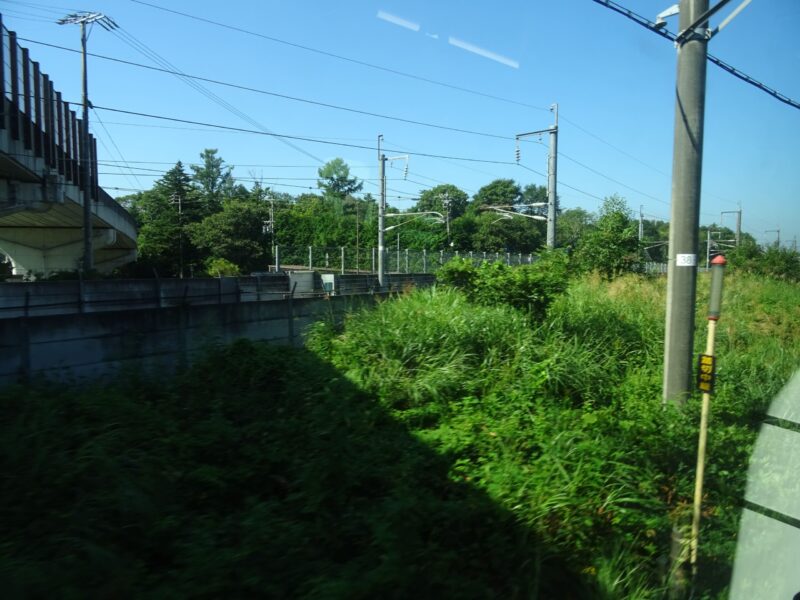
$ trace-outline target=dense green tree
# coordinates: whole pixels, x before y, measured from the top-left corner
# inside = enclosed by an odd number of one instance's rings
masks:
[[[543,230],[539,223],[525,216],[507,217],[491,211],[482,211],[474,216],[471,235],[464,249],[490,252],[531,253],[540,248],[544,240]]]
[[[190,166],[193,173],[191,177],[195,187],[199,193],[201,201],[201,206],[205,217],[221,210],[223,200],[234,195],[235,182],[232,175],[232,167],[226,166],[225,161],[217,155],[218,149],[205,149],[200,155],[203,164]]]
[[[139,225],[139,230],[137,242],[139,260],[145,271],[155,269],[160,276],[173,277],[180,274],[181,228],[177,204],[170,201],[170,197],[156,190],[149,190],[138,194],[131,199],[132,211]]]
[[[480,188],[473,198],[472,206],[476,209],[488,205],[514,205],[519,203],[522,198],[522,191],[519,185],[511,179],[497,179],[486,185]]]
[[[337,213],[333,202],[327,201],[321,196],[314,194],[306,193],[298,196],[290,208],[288,215],[290,220],[281,231],[281,243],[295,246],[335,246],[338,232],[340,227],[341,215]]]
[[[192,181],[191,177],[187,174],[181,161],[178,161],[172,168],[165,173],[163,177],[156,181],[153,187],[154,191],[158,191],[174,200],[181,198],[188,201],[193,197]]]
[[[206,251],[210,259],[224,259],[235,265],[243,272],[255,270],[263,270],[268,260],[268,249],[269,241],[264,229],[264,223],[269,217],[269,206],[265,203],[232,199],[224,202],[222,210],[207,217],[200,222],[192,224],[187,227],[190,238],[197,247]]]
[[[547,210],[548,194],[547,187],[534,184],[527,184],[522,191],[521,203],[529,205],[532,204],[545,204],[544,206],[532,207],[524,207],[519,210],[527,214],[547,215]],[[557,204],[557,211],[558,209],[558,201]]]
[[[428,211],[435,211],[447,216],[447,207],[449,204],[449,215],[451,220],[455,219],[461,216],[466,210],[468,202],[468,194],[452,184],[442,184],[432,188],[421,191],[419,198],[413,210],[417,212]]]
[[[599,213],[595,228],[583,238],[578,251],[578,261],[586,270],[596,270],[606,278],[611,279],[625,272],[638,270],[641,263],[638,236],[638,228],[624,199],[615,195],[605,199]]]
[[[341,199],[358,192],[363,188],[363,183],[356,178],[350,176],[350,169],[346,162],[342,159],[337,157],[328,162],[317,170],[319,178],[317,184],[323,191],[326,196],[332,196]]]
[[[766,248],[759,247],[751,235],[746,238],[742,239],[738,247],[726,253],[726,257],[730,266],[733,268],[760,275],[792,281],[800,281],[800,253],[793,249],[780,248],[775,245],[771,245]]]
[[[564,211],[558,216],[556,233],[557,241],[557,246],[561,248],[574,248],[579,244],[581,240],[591,229],[595,220],[594,215],[581,208],[572,208]]]
[[[192,187],[190,178],[180,161],[154,184],[152,189],[126,199],[132,213],[136,219],[139,226],[138,247],[140,265],[146,273],[154,268],[161,276],[170,277],[185,274],[199,258],[198,252],[186,235],[185,228],[187,224],[201,220],[203,215],[197,191]]]

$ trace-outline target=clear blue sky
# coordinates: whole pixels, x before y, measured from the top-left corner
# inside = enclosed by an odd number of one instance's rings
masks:
[[[363,191],[377,193],[376,137],[382,133],[389,156],[406,151],[514,163],[514,135],[552,125],[551,103],[559,103],[559,195],[563,206],[596,211],[603,197],[617,193],[648,217],[669,220],[676,52],[670,42],[590,0],[487,2],[364,0],[346,2],[249,0],[218,2],[147,0],[153,4],[266,36],[271,40],[161,10],[132,0],[101,0],[75,5],[68,0],[0,1],[4,24],[24,38],[79,49],[79,27],[54,24],[58,17],[77,10],[101,11],[120,24],[117,33],[94,27],[88,40],[91,52],[154,66],[152,52],[184,73],[304,99],[433,124],[502,136],[506,139],[454,132],[357,114],[208,83],[201,84],[229,105],[230,111],[174,76],[90,57],[90,98],[96,106],[364,146],[370,150],[293,140],[293,148],[273,137],[212,129],[97,109],[91,116],[102,162],[101,184],[115,196],[150,187],[157,176],[179,160],[192,164],[204,148],[216,148],[247,186],[255,178],[280,191],[295,193],[314,187],[318,163],[340,155],[366,183]],[[774,240],[779,226],[784,243],[800,235],[800,112],[709,64],[708,73],[701,223],[721,222],[720,212],[743,208],[743,228],[761,242]],[[767,85],[800,102],[800,3],[796,0],[755,0],[733,23],[710,42],[710,52]],[[407,182],[399,160],[388,170],[391,205],[408,209],[421,189],[446,181],[472,193],[499,176],[544,185],[545,177],[519,166],[411,156]],[[80,62],[77,54],[22,41],[69,101],[80,102]],[[543,174],[547,168],[546,136],[541,143],[524,143],[521,164]],[[671,1],[619,0],[622,5],[653,20]],[[342,60],[331,54],[513,101],[493,99]],[[734,215],[725,215],[723,224],[734,227]]]

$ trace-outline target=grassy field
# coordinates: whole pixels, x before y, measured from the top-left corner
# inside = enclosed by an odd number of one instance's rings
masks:
[[[305,349],[276,349],[243,341],[211,354],[172,382],[156,382],[128,375],[112,386],[75,388],[43,384],[0,390],[2,538],[0,542],[0,577],[6,597],[60,597],[491,598],[656,598],[663,596],[673,522],[684,522],[691,509],[699,400],[693,397],[683,409],[661,407],[664,280],[630,276],[607,282],[587,276],[560,287],[538,275],[522,275],[517,283],[546,290],[533,306],[523,306],[518,288],[508,301],[489,293],[472,297],[444,286],[399,297],[348,318],[344,325],[317,324]],[[718,336],[719,381],[712,407],[698,597],[724,597],[729,578],[748,456],[763,410],[800,362],[800,291],[796,284],[733,274],[728,276]],[[703,348],[707,278],[699,281],[697,350]]]

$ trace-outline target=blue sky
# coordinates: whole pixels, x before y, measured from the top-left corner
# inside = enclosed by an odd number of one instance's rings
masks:
[[[90,4],[72,4],[70,0],[0,1],[4,24],[23,38],[79,49],[79,27],[54,24],[59,17],[76,10],[101,11],[120,24],[116,33],[94,26],[89,39],[89,52],[154,66],[152,52],[184,73],[302,99],[495,136],[461,133],[348,112],[269,95],[203,83],[227,108],[171,75],[90,57],[90,99],[100,107],[323,140],[334,144],[292,141],[291,146],[274,137],[208,128],[98,109],[91,116],[102,162],[101,184],[115,196],[150,187],[158,175],[178,161],[193,163],[204,148],[216,148],[247,186],[256,178],[277,190],[296,194],[313,187],[320,163],[340,155],[365,182],[364,192],[377,193],[376,138],[381,133],[389,156],[410,152],[495,161],[475,162],[410,155],[407,181],[399,160],[388,169],[390,205],[408,209],[421,190],[445,181],[472,193],[495,178],[510,177],[522,184],[546,184],[547,138],[522,144],[520,167],[514,161],[514,135],[552,125],[551,103],[559,103],[559,194],[563,207],[596,211],[605,196],[617,193],[648,217],[669,220],[676,52],[671,43],[590,0],[487,2],[364,0],[340,3],[260,0],[217,2],[146,0],[156,5],[265,36],[261,37],[169,12],[132,0],[95,0]],[[761,242],[774,241],[778,227],[783,243],[800,236],[800,112],[709,64],[708,72],[701,223],[721,222],[721,212],[743,209],[743,228]],[[796,0],[756,0],[709,44],[709,52],[782,93],[800,102],[800,3]],[[80,64],[78,54],[23,41],[68,100],[80,101]],[[637,0],[619,0],[624,6],[651,19],[670,4]],[[725,214],[723,224],[734,227],[734,214]]]

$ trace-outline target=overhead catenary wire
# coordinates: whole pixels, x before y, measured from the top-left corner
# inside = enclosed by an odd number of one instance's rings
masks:
[[[630,154],[623,151],[612,144],[604,140],[598,136],[590,132],[573,121],[566,117],[562,115],[563,119],[571,124],[588,135],[597,139],[610,147],[645,166],[649,167],[658,172],[664,174],[664,172],[657,169],[638,159],[634,156]],[[420,122],[416,122],[413,120],[406,120],[406,121],[415,123],[424,126],[430,126],[445,129],[450,129],[456,131],[460,131],[464,133],[469,133],[477,135],[484,135],[488,137],[496,137],[500,138],[507,139],[505,136],[501,136],[494,134],[483,132],[476,132],[468,130],[462,130],[458,128],[450,128],[447,126],[443,126],[435,124]],[[130,64],[142,67],[156,70],[160,70],[166,72],[170,72],[175,75],[181,77],[186,76],[193,77],[182,74],[178,71],[172,71],[169,69],[160,69],[156,68],[146,65],[142,65],[128,61],[119,61],[122,62],[127,62]],[[520,103],[509,99],[496,96],[489,94],[483,94],[478,91],[479,95],[483,95],[489,97],[500,100],[509,101],[514,103],[531,107],[543,110],[548,110],[542,107],[536,107],[531,105],[527,105],[524,103]],[[371,113],[368,111],[360,111],[360,112],[381,118],[395,118],[401,120],[405,120],[401,117],[393,117],[389,115],[382,115],[375,113]],[[78,52],[75,50],[51,44],[47,44],[43,42],[39,42],[34,40],[26,40],[34,43],[38,43],[55,47],[74,52]],[[638,193],[642,193],[636,190],[625,184],[606,175],[601,174],[601,176],[605,177]],[[272,41],[283,41],[275,39],[253,32],[243,30],[243,32],[262,37],[267,37],[268,39],[272,39]],[[350,110],[355,112],[359,112],[359,109],[351,109],[347,107],[338,107],[334,105],[329,105],[330,108],[335,108],[345,110]],[[110,60],[119,60],[108,57],[105,57],[101,55],[91,54],[92,56],[96,56],[99,58],[107,58]],[[142,2],[138,2],[141,4],[146,4],[155,8],[163,9],[162,7],[157,7],[157,6]],[[216,82],[215,80],[207,79],[205,80],[217,83],[219,83],[222,85],[228,85],[224,82]],[[299,101],[307,101],[312,103],[316,103],[318,102],[312,100],[302,99],[296,99]],[[190,15],[183,13],[179,13],[186,17],[196,18],[192,15]],[[732,202],[723,198],[719,198],[719,196],[715,196],[721,200],[727,202]],[[263,93],[272,93],[262,90],[253,90],[255,91],[259,91]],[[23,5],[27,4],[34,5],[31,3],[18,3]],[[178,12],[168,9],[164,9],[170,12]],[[210,22],[210,20],[206,19],[199,18],[200,20],[204,20]],[[654,199],[655,198],[646,194],[642,194]],[[325,103],[318,103],[324,106],[327,104]],[[218,23],[214,23],[223,26],[228,26]],[[460,91],[468,91],[470,90],[463,89]],[[729,67],[735,71],[730,65],[726,65]],[[235,29],[240,29],[235,27],[229,27]],[[325,51],[319,51],[321,52],[325,54]],[[600,2],[601,4],[605,4],[604,2]],[[302,47],[305,49],[309,49],[309,48]],[[310,49],[312,50],[317,51],[314,49]],[[337,55],[332,55],[335,57]]]
[[[210,19],[164,7],[140,0],[131,0],[132,2],[206,23],[307,51],[420,81],[503,102],[549,112],[549,108],[534,105],[503,97],[453,85],[359,60],[346,57],[308,46],[291,42]],[[707,60],[738,78],[758,88],[779,100],[795,108],[800,108],[800,104],[781,93],[765,85],[711,54],[707,54]],[[610,0],[593,0],[620,13],[662,36],[674,42],[676,35],[663,29],[657,28],[655,24]],[[629,158],[664,175],[663,171],[644,162],[585,129],[562,114],[562,119]],[[715,195],[720,200],[733,204],[733,202]]]
[[[324,102],[244,85],[196,75],[191,75],[178,70],[161,67],[157,67],[95,53],[86,53],[91,57],[176,76],[230,88],[274,97],[296,102],[377,118],[441,130],[503,140],[515,140],[513,136],[473,130],[391,115]],[[31,39],[19,37],[20,40],[70,52],[80,53],[80,51],[67,47]],[[527,142],[536,143],[531,140],[524,140]]]
[[[356,149],[377,151],[377,147],[333,141],[317,138],[276,133],[272,132],[210,123],[135,111],[94,105],[94,109],[141,117],[195,125],[224,130],[236,131],[272,137],[289,139]],[[508,161],[486,159],[467,157],[459,157],[414,151],[416,152],[407,152],[416,156],[480,163],[508,165],[516,164]],[[400,150],[384,149],[388,152],[404,152]]]
[[[595,169],[576,159],[559,151],[558,155],[578,165],[587,170],[640,195],[666,205],[670,204],[669,202],[645,192],[641,191]]]
[[[467,134],[506,140],[515,139],[510,136],[506,136],[431,123],[340,106],[251,87],[199,76],[187,74],[173,68],[156,67],[94,53],[90,53],[91,56],[106,60],[173,75],[183,79],[189,79],[282,98],[344,111],[433,128]],[[561,156],[607,179],[641,195],[662,203],[668,203],[652,195],[641,191],[595,169],[559,151]],[[622,151],[568,119],[567,120],[586,133],[628,156],[649,167],[649,165]],[[62,46],[25,38],[19,38],[26,41],[72,52],[79,51]],[[258,123],[244,115],[245,120],[260,127]],[[234,108],[234,115],[243,116],[241,112]],[[538,143],[534,140],[523,140],[532,143]],[[222,100],[226,104],[226,108],[232,106]],[[539,171],[532,171],[543,176]],[[213,93],[213,97],[220,98]]]
[[[463,133],[468,133],[478,135],[482,135],[490,137],[495,137],[503,139],[511,139],[507,136],[501,136],[484,132],[478,132],[434,124],[421,122],[400,118],[396,118],[405,122],[413,122],[413,123],[425,126],[429,126],[456,131]],[[622,182],[600,172],[570,157],[566,156],[565,157],[590,170],[610,180],[631,190],[656,200],[661,201],[656,198],[629,186]],[[359,112],[382,118],[395,118],[388,115],[383,115],[376,113],[369,113],[369,111],[360,111],[357,109],[350,109],[346,107],[339,107],[332,105],[328,105],[328,107],[346,110],[352,110],[355,112]],[[184,77],[179,71],[164,69],[155,69],[168,72],[179,77]],[[595,197],[596,197],[570,185],[565,183],[564,185],[581,193]],[[462,157],[442,157],[448,160],[466,160]],[[417,153],[417,155],[435,157],[432,155],[421,153]],[[499,164],[504,164],[504,161],[490,161]],[[151,68],[146,65],[139,65],[136,63],[132,63],[146,68]],[[318,103],[314,100],[309,102],[325,105],[325,103]],[[532,169],[530,170],[540,175],[544,175]],[[284,138],[289,136],[274,136]],[[306,99],[300,99],[300,101],[306,101]],[[422,185],[420,182],[414,182]],[[222,82],[223,86],[226,83]],[[215,80],[209,80],[213,82]],[[311,157],[317,159],[316,157]]]
[[[706,57],[708,61],[743,81],[757,88],[778,100],[796,109],[800,109],[800,102],[794,100],[737,69],[714,55],[707,53]],[[623,6],[616,3],[611,0],[592,0],[595,2],[620,14],[655,33],[675,43],[678,36],[663,27],[659,27],[653,22]]]
[[[416,120],[333,104],[252,87],[200,76],[187,74],[181,71],[162,67],[156,67],[95,53],[88,53],[93,57],[176,76],[232,88],[271,96],[322,107],[425,127],[454,132],[496,139],[511,140],[516,138],[510,136],[472,130]],[[568,118],[564,119],[585,133],[638,162],[662,174],[667,174],[647,164],[587,130]],[[559,154],[594,172],[631,190],[658,201],[663,201],[629,186],[595,170],[580,162],[560,152]],[[21,40],[71,52],[79,52],[70,48],[26,38],[20,38]],[[534,140],[521,140],[528,143],[541,143]]]
[[[100,123],[101,127],[110,141],[124,165],[136,181],[137,185],[141,186],[142,184],[133,172],[123,155],[113,137],[108,130],[100,115],[95,111],[93,111],[97,121]],[[110,150],[108,154],[111,154]]]
[[[0,0],[5,3],[8,4],[16,5],[30,9],[35,10],[53,15],[62,16],[66,12],[88,12],[83,9],[72,7],[56,6],[32,2],[26,2],[18,0]]]
[[[27,21],[45,23],[50,23],[51,19],[46,18],[40,15],[31,14],[12,10],[4,10],[3,13],[8,16],[18,19]]]
[[[595,139],[625,156],[650,169],[655,172],[669,178],[669,173],[662,170],[641,160],[641,159],[630,153],[620,148],[588,130],[574,121],[560,114],[559,113],[559,118],[573,126],[585,134]]]
[[[101,106],[94,106],[95,110],[102,110],[143,117],[199,125],[226,130],[234,130],[259,135],[283,137],[321,144],[326,144],[364,150],[377,151],[377,146],[368,146],[323,140],[313,138],[266,132],[262,131],[189,120],[166,116]],[[414,151],[384,148],[388,152],[402,152],[416,156],[474,163],[480,163],[510,166],[517,166],[516,162],[468,157],[462,157]],[[570,185],[560,180],[559,184],[591,197],[602,200],[602,198]],[[543,173],[519,163],[519,166],[542,177],[547,176]]]
[[[181,73],[179,69],[122,28],[112,31],[118,38],[161,66],[174,72],[173,74],[186,84],[251,125],[267,132],[271,130],[189,77]],[[316,161],[322,163],[322,159],[301,148],[287,139],[277,138],[282,143]]]
[[[132,2],[201,22],[267,40],[276,43],[292,47],[338,60],[385,72],[442,87],[494,100],[542,111],[549,112],[549,108],[543,107],[496,95],[448,83],[387,67],[352,58],[271,36],[258,32],[180,11],[140,0],[131,0]]]

